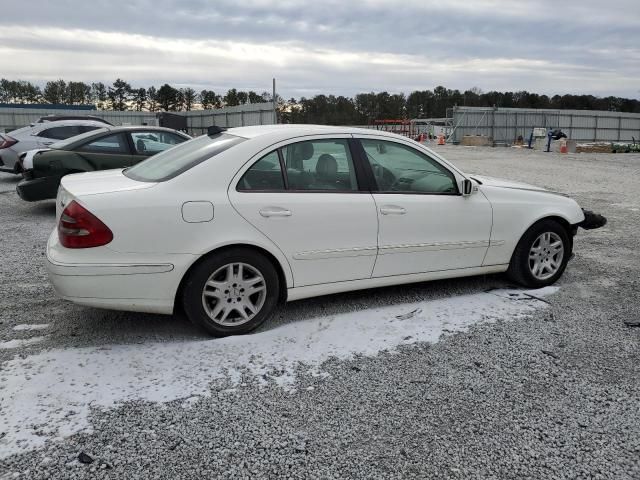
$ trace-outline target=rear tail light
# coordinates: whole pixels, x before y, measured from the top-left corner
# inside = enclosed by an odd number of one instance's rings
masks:
[[[88,248],[102,246],[111,242],[113,238],[113,233],[103,222],[85,208],[75,201],[71,201],[62,212],[58,226],[58,234],[60,242],[65,248]]]
[[[0,135],[0,149],[2,149],[10,147],[18,143],[18,140],[8,136],[4,136]]]

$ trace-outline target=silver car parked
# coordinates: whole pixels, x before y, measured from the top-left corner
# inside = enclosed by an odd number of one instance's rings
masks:
[[[19,160],[19,155],[26,151],[40,148],[45,148],[55,142],[97,129],[105,127],[105,122],[98,120],[85,120],[67,119],[63,120],[38,122],[8,133],[0,133],[0,171],[18,174],[22,171]]]

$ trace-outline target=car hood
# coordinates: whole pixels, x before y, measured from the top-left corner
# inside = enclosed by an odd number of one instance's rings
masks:
[[[116,169],[67,175],[62,178],[61,185],[68,192],[75,196],[90,195],[140,189],[150,188],[156,185],[156,183],[142,182],[130,179],[122,173],[124,169]]]
[[[472,179],[478,180],[484,186],[506,188],[512,189],[527,190],[531,190],[552,193],[556,193],[540,187],[524,183],[480,175],[472,174],[468,176]]]

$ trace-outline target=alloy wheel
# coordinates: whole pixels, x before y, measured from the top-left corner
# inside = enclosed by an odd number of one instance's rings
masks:
[[[205,311],[211,320],[220,326],[238,326],[247,323],[257,315],[263,306],[267,295],[267,291],[265,279],[261,272],[249,264],[238,262],[234,262],[225,265],[217,269],[207,280],[202,291],[202,301]]]
[[[533,243],[529,253],[529,268],[533,276],[539,280],[547,280],[557,273],[561,267],[564,255],[564,245],[562,240],[559,235],[554,232],[544,232],[538,236]]]

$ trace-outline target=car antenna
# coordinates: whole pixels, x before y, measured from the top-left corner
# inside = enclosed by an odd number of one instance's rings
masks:
[[[212,125],[214,126],[209,126],[207,130],[207,135],[212,136],[223,132],[226,131],[226,128],[218,126]]]

